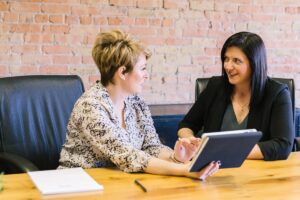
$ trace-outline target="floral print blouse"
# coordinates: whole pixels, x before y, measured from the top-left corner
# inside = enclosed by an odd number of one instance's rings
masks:
[[[124,113],[125,129],[121,127],[119,120],[114,110],[112,102],[107,91],[100,82],[98,82],[82,95],[76,103],[72,112],[67,129],[66,141],[62,148],[59,162],[60,166],[57,168],[62,168],[81,167],[86,168],[109,167],[116,166],[126,172],[136,172],[143,171],[147,166],[151,156],[157,157],[162,149],[166,149],[172,151],[169,147],[165,146],[161,143],[154,127],[149,108],[139,96],[130,96],[125,101]]]

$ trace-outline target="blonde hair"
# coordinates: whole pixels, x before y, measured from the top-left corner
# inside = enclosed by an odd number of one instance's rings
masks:
[[[113,77],[118,68],[122,66],[126,68],[124,72],[132,72],[133,68],[136,63],[138,58],[141,54],[145,55],[147,60],[152,54],[138,41],[133,39],[127,34],[119,30],[114,30],[112,31],[99,33],[96,38],[92,52],[92,56],[100,72],[101,76],[101,81],[102,85],[106,86],[109,82],[113,83]]]

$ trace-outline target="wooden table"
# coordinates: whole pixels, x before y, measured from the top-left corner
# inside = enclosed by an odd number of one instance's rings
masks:
[[[206,182],[202,182],[183,177],[162,176],[138,173],[139,174],[130,174],[111,169],[90,169],[86,170],[96,181],[104,186],[104,191],[92,194],[75,194],[63,196],[55,196],[55,198],[74,199],[107,199],[112,200],[116,199],[120,200],[125,199],[167,199],[171,200],[182,199],[202,199],[206,200],[213,199],[231,200],[250,199],[260,200],[270,199],[275,200],[279,199],[283,200],[300,199],[300,152],[290,154],[289,160],[268,162],[264,161],[245,161],[242,167],[231,169],[222,169],[212,177],[208,178]],[[23,199],[35,199],[50,198],[41,195],[35,187],[27,174],[18,174],[14,175],[4,175],[4,189],[0,194],[0,200]],[[138,186],[134,184],[134,179],[139,179],[148,190],[146,194]]]

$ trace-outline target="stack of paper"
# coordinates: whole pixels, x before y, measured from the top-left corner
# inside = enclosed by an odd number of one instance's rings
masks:
[[[103,190],[103,186],[100,185],[81,168],[70,168],[72,169],[50,170],[44,171],[28,172],[30,177],[36,186],[43,195],[47,195],[58,194],[78,192],[85,192],[98,191]]]

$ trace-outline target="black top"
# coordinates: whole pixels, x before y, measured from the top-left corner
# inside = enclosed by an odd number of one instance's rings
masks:
[[[253,106],[251,104],[248,116],[247,128],[254,128],[263,133],[263,136],[258,144],[261,150],[265,160],[270,160],[287,159],[287,158],[291,151],[295,133],[294,132],[293,119],[292,104],[289,91],[287,86],[268,78],[266,85],[263,101],[259,105]],[[220,131],[223,119],[227,106],[230,102],[230,94],[226,94],[224,87],[224,81],[222,77],[212,77],[209,82],[205,90],[200,94],[198,99],[184,118],[179,124],[179,128],[190,128],[195,133],[196,133],[203,128],[203,132],[213,132]]]
[[[236,116],[233,109],[232,103],[229,103],[227,107],[225,113],[223,117],[222,125],[220,130],[223,131],[238,130],[242,129],[246,129],[247,127],[248,117],[248,113],[247,115],[243,120],[241,123],[238,123]]]

